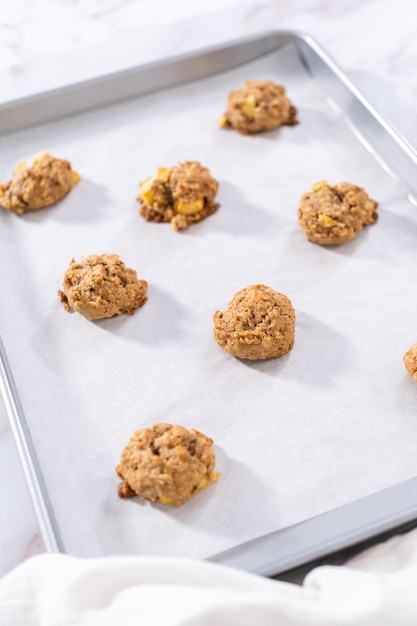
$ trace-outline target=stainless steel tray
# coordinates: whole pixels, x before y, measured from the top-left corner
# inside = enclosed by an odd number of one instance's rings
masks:
[[[207,77],[241,65],[287,46],[293,46],[307,71],[323,91],[327,100],[336,108],[360,140],[379,162],[402,183],[413,201],[417,196],[417,155],[413,148],[392,128],[364,98],[323,49],[308,35],[285,31],[277,31],[243,39],[197,52],[131,69],[0,105],[0,132],[4,134],[60,117],[64,117],[112,103]],[[211,557],[212,561],[235,566],[264,575],[277,574],[411,522],[417,518],[417,477],[318,516],[258,538]],[[39,466],[3,344],[0,343],[1,366],[0,371],[1,391],[16,440],[46,549],[52,551],[64,551],[63,545]],[[14,347],[7,345],[9,355]]]

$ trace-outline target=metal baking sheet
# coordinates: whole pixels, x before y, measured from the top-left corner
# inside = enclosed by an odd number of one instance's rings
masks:
[[[414,247],[417,219],[411,200],[416,194],[416,155],[413,149],[379,116],[314,40],[298,33],[276,32],[254,37],[5,104],[0,109],[0,174],[5,181],[14,164],[42,149],[70,160],[83,180],[61,205],[21,218],[4,213],[0,214],[3,262],[1,289],[8,298],[0,313],[1,331],[12,369],[2,348],[2,390],[48,548],[86,556],[119,553],[159,554],[213,559],[271,575],[414,519],[417,509],[412,495],[417,466],[414,407],[416,389],[402,366],[402,354],[415,340],[413,318]],[[215,439],[221,481],[180,509],[117,500],[115,468],[121,451],[133,431],[156,421],[171,421],[198,428]],[[244,364],[223,353],[211,338],[211,314],[226,305],[236,290],[261,281],[290,296],[297,312],[296,343],[291,354],[272,362]],[[133,316],[93,323],[63,312],[55,295],[70,259],[102,252],[116,252],[150,284],[149,302]],[[138,183],[160,166],[190,159],[201,160],[220,181],[220,212],[183,234],[139,219],[134,199]],[[380,202],[380,220],[344,247],[328,249],[307,243],[297,224],[296,212],[300,195],[321,179],[359,183]],[[300,125],[249,138],[216,128],[229,91],[248,78],[281,81],[299,111]]]

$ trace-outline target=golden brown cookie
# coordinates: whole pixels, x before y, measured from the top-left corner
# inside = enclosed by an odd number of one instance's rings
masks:
[[[267,286],[259,284],[247,287],[237,292],[230,302],[226,311],[216,311],[213,317],[214,323],[214,336],[216,341],[225,351],[238,358],[253,360],[263,359],[281,356],[287,353],[293,348],[295,327],[295,312],[289,299],[283,294],[277,292]]]
[[[215,454],[212,447],[214,441],[197,430],[164,423],[159,423],[135,432],[121,455],[121,460],[115,471],[123,481],[119,486],[118,493],[121,498],[137,495],[143,500],[178,506],[184,504],[199,491],[217,480],[221,474],[213,471],[215,466]]]
[[[283,125],[294,125],[298,123],[297,116],[297,110],[286,96],[285,87],[270,81],[247,81],[241,89],[230,92],[226,111],[220,120],[219,125],[223,128],[231,127],[240,133],[247,135],[265,131]]]
[[[47,207],[59,201],[67,195],[80,178],[76,172],[72,170],[69,161],[55,158],[45,152],[39,152],[30,168],[26,163],[19,163],[14,169],[13,178],[3,185],[0,185],[0,206],[7,210],[20,215],[26,212],[33,211]]]
[[[114,254],[104,254],[100,255],[91,255],[85,258],[79,263],[73,259],[64,276],[63,291],[57,291],[66,311],[73,309],[88,319],[93,320],[108,318],[126,313],[133,314],[135,309],[142,306],[147,300],[146,294],[148,283],[144,280],[138,280],[135,270],[127,268],[118,256]]]
[[[405,353],[403,358],[404,364],[408,372],[416,383],[417,381],[417,342]]]
[[[342,244],[351,240],[361,231],[364,225],[370,225],[375,223],[378,217],[377,208],[379,203],[369,197],[363,188],[344,182],[331,186],[326,181],[322,181],[313,185],[313,191],[303,195],[298,211],[299,222],[309,241],[320,245]]]
[[[192,224],[200,221],[217,211],[219,204],[212,202],[219,188],[218,182],[210,176],[210,171],[196,162],[184,162],[172,168],[159,167],[155,177],[150,177],[139,184],[140,192],[137,199],[141,202],[140,213],[147,221],[164,222],[170,222],[173,229],[178,231],[185,230]]]

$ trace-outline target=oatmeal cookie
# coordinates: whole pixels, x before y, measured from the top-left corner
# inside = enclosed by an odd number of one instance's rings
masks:
[[[404,364],[408,372],[412,377],[415,382],[417,382],[417,342],[405,353],[403,358]]]
[[[371,225],[375,223],[378,217],[377,208],[379,203],[369,197],[363,188],[344,182],[331,186],[324,180],[312,186],[313,191],[303,195],[298,211],[298,218],[301,226],[309,241],[320,245],[342,244],[351,240],[361,231],[364,225]]]
[[[240,133],[247,135],[269,130],[282,125],[294,125],[298,123],[297,116],[297,110],[286,96],[285,87],[270,81],[246,81],[242,89],[232,91],[229,95],[226,111],[219,122],[220,127],[224,128],[231,127]]]
[[[135,432],[121,455],[121,460],[115,471],[123,481],[119,486],[118,493],[121,498],[137,495],[143,500],[171,505],[182,505],[202,489],[213,483],[219,478],[220,474],[213,471],[215,466],[215,454],[212,447],[213,440],[196,430],[165,423],[159,423]]]
[[[45,152],[39,152],[31,167],[25,163],[21,163],[16,166],[13,173],[13,178],[0,187],[0,207],[20,215],[26,212],[38,210],[56,203],[66,196],[80,179],[79,175],[71,169],[69,161],[55,158]]]
[[[136,271],[127,267],[116,254],[103,254],[101,255],[91,255],[85,258],[79,263],[73,259],[64,276],[63,291],[57,291],[65,310],[73,309],[88,319],[93,320],[108,318],[126,313],[132,315],[135,309],[142,306],[147,300],[146,294],[148,283],[144,280],[138,280]]]
[[[200,221],[217,211],[219,204],[212,202],[219,188],[218,182],[210,176],[210,171],[199,163],[190,161],[181,163],[177,166],[171,168],[159,167],[155,177],[149,177],[139,185],[139,194],[137,199],[141,202],[140,213],[147,221],[164,222],[170,222],[174,230],[181,231],[186,229],[192,224]]]
[[[232,355],[242,359],[257,360],[281,356],[287,353],[293,348],[295,327],[295,312],[289,299],[283,294],[277,292],[267,286],[259,284],[247,287],[237,292],[230,302],[226,311],[216,311],[213,317],[214,323],[214,337],[219,346]]]

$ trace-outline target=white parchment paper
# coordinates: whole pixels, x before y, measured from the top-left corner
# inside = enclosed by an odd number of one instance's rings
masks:
[[[402,355],[417,339],[415,312],[417,273],[417,214],[399,183],[392,180],[327,104],[292,52],[290,48],[215,77],[4,137],[0,141],[0,180],[9,179],[14,163],[31,158],[40,148],[71,162],[83,179],[60,205],[22,217],[0,212],[1,297],[0,326],[66,549],[73,554],[90,556],[117,553],[173,555],[202,558],[252,538],[302,520],[404,480],[417,474],[417,387],[403,367]],[[159,420],[197,428],[214,439],[221,479],[180,509],[117,498],[118,478],[113,470],[132,432]],[[289,296],[297,313],[294,351],[281,358],[262,362],[241,362],[222,351],[212,338],[212,314],[224,308],[237,290],[254,283],[264,283]],[[97,322],[64,311],[56,295],[71,258],[114,252],[149,282],[149,302],[133,315]],[[199,160],[220,182],[218,213],[181,234],[168,226],[145,222],[138,214],[137,184],[158,168],[185,160]],[[363,186],[380,204],[380,220],[343,247],[320,247],[307,242],[296,217],[300,196],[322,178],[332,183],[347,181]],[[224,110],[228,92],[249,79],[271,79],[284,84],[299,113],[300,124],[252,137],[218,129],[217,120]]]

